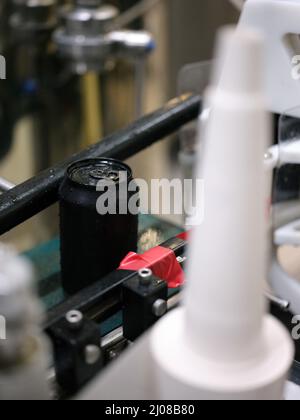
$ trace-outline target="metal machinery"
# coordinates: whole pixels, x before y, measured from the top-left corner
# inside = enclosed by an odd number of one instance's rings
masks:
[[[101,95],[101,76],[105,77],[114,69],[116,62],[124,59],[131,62],[137,73],[138,86],[136,103],[140,105],[141,85],[143,78],[141,63],[155,46],[152,36],[143,30],[123,30],[122,25],[117,19],[121,12],[114,6],[105,4],[101,1],[80,1],[68,2],[54,0],[44,1],[14,1],[6,0],[1,3],[1,53],[5,56],[7,64],[7,72],[10,76],[8,82],[1,87],[1,158],[5,156],[11,146],[14,128],[18,120],[25,115],[34,116],[36,131],[35,140],[36,154],[36,171],[41,170],[75,152],[81,147],[96,141],[105,131],[115,129],[106,125],[102,106],[106,103],[105,94]],[[98,110],[93,118],[89,115],[91,107]],[[142,109],[137,109],[136,113],[141,113]]]
[[[0,17],[1,21],[0,50],[6,61],[7,83],[1,83],[0,118],[0,133],[1,137],[0,156],[2,164],[8,156],[14,158],[15,149],[21,142],[34,161],[20,170],[19,181],[38,173],[42,170],[93,144],[100,138],[142,115],[145,78],[145,62],[155,47],[153,36],[143,29],[143,20],[133,16],[134,26],[123,13],[129,9],[134,11],[136,2],[116,2],[113,6],[101,1],[87,2],[81,1],[18,1],[4,0],[1,5]],[[57,233],[57,227],[54,223],[53,209],[50,209],[38,218],[39,228],[44,241]],[[29,125],[28,134],[18,134],[18,128],[24,121]],[[35,242],[26,226],[23,232],[29,240]],[[125,110],[123,102],[118,99],[123,96],[127,98]],[[15,178],[9,169],[7,177]],[[115,109],[114,113],[105,112],[109,108]]]
[[[56,240],[26,254],[36,266],[39,280],[38,286],[40,296],[48,309],[43,328],[51,338],[55,351],[55,374],[50,375],[55,384],[56,394],[60,397],[70,396],[79,391],[84,384],[98,373],[101,368],[117,357],[128,344],[129,340],[124,337],[122,331],[122,308],[125,303],[122,290],[137,278],[138,274],[132,270],[115,271],[100,281],[95,283],[76,294],[68,297],[61,288],[59,260],[59,242]],[[43,172],[35,178],[4,193],[0,198],[0,219],[3,233],[23,222],[46,208],[58,200],[58,189],[64,177],[66,169],[72,162],[104,156],[111,158],[126,159],[174,132],[184,124],[196,118],[199,112],[201,101],[199,96],[188,96],[175,99],[161,109],[141,119],[119,133],[115,134],[64,162]],[[166,312],[166,304],[168,297],[168,287],[166,282],[161,282],[160,287],[155,286],[157,282],[149,271],[147,283],[153,281],[153,288],[149,289],[150,294],[143,294],[143,301],[139,303],[138,295],[131,297],[128,303],[132,302],[132,306],[125,305],[128,318],[128,337],[132,340],[137,338],[150,326]],[[149,247],[146,237],[152,234],[161,242],[166,241],[163,246],[170,252],[174,251],[179,260],[184,256],[186,241],[176,237],[182,229],[145,216],[140,222],[140,244],[139,248],[141,252]],[[138,324],[132,321],[131,311],[136,309],[139,304],[146,305]],[[178,292],[173,289],[170,297]],[[177,305],[177,298],[174,302],[170,304]]]
[[[54,367],[49,370],[49,379],[56,398],[64,398],[76,394],[84,384],[100,372],[102,368],[117,358],[130,342],[134,341],[166,312],[179,304],[181,297],[178,289],[171,288],[167,294],[167,282],[164,288],[143,296],[145,308],[140,314],[145,314],[137,320],[135,315],[140,305],[138,295],[127,295],[125,291],[136,278],[142,285],[145,280],[138,280],[139,276],[151,276],[147,281],[156,281],[155,277],[151,280],[152,271],[138,273],[130,269],[123,271],[116,271],[76,294],[69,297],[65,295],[60,285],[59,242],[55,240],[26,254],[36,267],[39,280],[39,293],[48,310],[44,324],[44,330],[51,339],[54,346],[55,362]],[[69,160],[42,173],[37,177],[26,182],[3,194],[0,199],[1,234],[11,229],[28,218],[41,211],[58,199],[58,188],[64,175],[65,169],[71,162],[88,158],[103,156],[126,159],[133,154],[156,142],[197,117],[201,104],[201,99],[197,95],[179,98],[153,114],[146,117],[119,133],[108,138]],[[175,227],[151,218],[142,218],[140,222],[140,251],[146,246],[144,236],[148,232],[159,232],[160,242],[166,241],[161,247],[171,250],[180,264],[184,264],[186,260],[186,238],[178,236],[181,230]],[[288,303],[269,295],[272,302],[272,312],[282,320],[288,328],[292,329],[293,325],[291,321],[293,315],[288,312]],[[294,383],[299,383],[299,366],[296,361],[290,377]],[[296,359],[300,356],[298,347]]]
[[[282,166],[292,164],[297,174],[300,161],[299,140],[293,129],[285,146],[267,144],[271,137],[270,122],[260,84],[262,39],[257,33],[244,28],[243,19],[247,20],[247,8],[238,32],[226,30],[218,43],[227,54],[219,54],[210,90],[203,96],[199,94],[199,86],[191,83],[186,91],[155,112],[139,118],[125,128],[96,142],[106,130],[102,120],[99,76],[112,70],[112,63],[121,58],[133,61],[137,73],[138,91],[140,95],[142,63],[154,47],[152,36],[143,30],[122,30],[122,20],[117,9],[98,0],[77,0],[70,2],[13,0],[2,2],[0,13],[6,16],[6,28],[2,27],[2,49],[13,77],[0,85],[0,123],[1,153],[4,157],[10,147],[15,120],[25,113],[33,113],[43,143],[37,159],[39,174],[17,186],[1,179],[0,212],[0,235],[8,232],[60,201],[60,236],[21,255],[4,246],[0,246],[0,399],[144,399],[164,396],[175,398],[191,396],[255,397],[259,399],[280,398],[285,383],[285,398],[300,399],[300,341],[294,334],[299,302],[299,285],[279,267],[275,250],[273,264],[268,266],[273,290],[264,292],[260,277],[250,282],[252,276],[266,276],[268,261],[265,246],[272,230],[274,248],[290,242],[299,247],[299,206],[298,185],[293,184],[286,200],[282,191]],[[210,211],[202,232],[196,224],[194,236],[181,227],[149,215],[121,214],[121,205],[130,201],[134,193],[117,200],[118,210],[105,219],[96,208],[97,197],[122,188],[121,169],[127,173],[126,186],[132,179],[131,169],[123,161],[176,133],[188,136],[188,153],[195,153],[195,124],[200,114],[206,144],[201,170],[208,176],[208,204]],[[274,194],[273,201],[276,218],[271,229],[265,214],[266,196],[269,200],[272,171],[277,175],[280,197]],[[77,139],[70,147],[50,158],[51,121],[62,127],[54,143]],[[213,246],[219,250],[230,243],[238,244],[244,228],[247,235],[246,245],[220,253],[219,263],[213,255]],[[77,100],[80,94],[84,105],[85,134],[80,139],[77,116],[82,113]],[[214,204],[214,191],[220,192],[216,204],[222,203],[222,187],[233,194],[222,210]],[[300,125],[298,115],[290,112],[280,119],[288,128]],[[22,54],[31,54],[31,68],[22,68]],[[214,276],[214,269],[224,277],[219,296],[214,290],[220,279]],[[201,345],[206,357],[194,357],[193,348]],[[222,321],[220,344],[212,326],[218,325]],[[205,343],[190,338],[199,331],[206,339]],[[219,375],[227,379],[214,388],[210,386]],[[218,358],[222,354],[224,364],[212,363],[210,357]],[[231,374],[240,379],[241,388],[236,389]],[[214,158],[223,166],[220,172],[214,170]],[[268,107],[274,114],[283,111],[269,103]],[[12,114],[11,96],[19,103]],[[104,190],[96,190],[99,181],[106,182]],[[136,110],[139,115],[141,100],[136,97]],[[182,301],[188,310],[182,321]],[[251,245],[259,239],[252,259]],[[251,20],[251,4],[256,5],[256,0],[248,0]],[[96,107],[99,111],[95,118],[90,111]],[[197,263],[199,253],[203,254],[200,268]],[[183,293],[187,268],[187,292]],[[156,387],[150,380],[161,378]],[[240,121],[231,124],[237,114]],[[235,347],[237,329],[239,346]],[[210,349],[208,342],[218,343]],[[226,174],[224,185],[219,180]],[[211,69],[204,64],[204,73]],[[192,252],[186,252],[190,242]],[[206,273],[211,281],[205,282]],[[189,320],[186,330],[182,326]],[[247,203],[248,192],[252,199]]]

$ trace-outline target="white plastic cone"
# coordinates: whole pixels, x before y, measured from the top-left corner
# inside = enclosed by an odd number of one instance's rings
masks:
[[[294,348],[286,330],[277,321],[267,314],[263,291],[267,260],[267,236],[268,223],[266,193],[267,176],[263,158],[271,139],[271,120],[266,108],[262,84],[263,41],[256,32],[244,29],[238,32],[227,28],[220,33],[217,63],[212,84],[206,95],[206,104],[212,109],[204,131],[204,155],[199,158],[198,178],[203,178],[205,185],[205,221],[194,229],[190,253],[190,262],[184,308],[172,312],[155,327],[152,336],[151,347],[155,368],[155,381],[158,399],[281,399],[286,378],[293,359]]]

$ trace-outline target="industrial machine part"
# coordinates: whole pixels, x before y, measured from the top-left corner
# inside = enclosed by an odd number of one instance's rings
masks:
[[[50,390],[47,383],[47,372],[50,361],[50,355],[48,355],[48,340],[38,331],[42,312],[37,299],[32,290],[33,272],[31,265],[24,259],[5,246],[0,246],[0,302],[1,314],[0,337],[0,400],[44,400],[50,398]]]
[[[0,177],[0,192],[5,192],[10,190],[11,189],[15,187],[15,184],[14,184],[8,180],[4,178]]]
[[[12,146],[15,124],[25,115],[31,114],[37,111],[37,102],[45,104],[40,95],[41,87],[45,88],[45,80],[49,83],[48,76],[54,62],[47,46],[53,29],[56,23],[55,13],[56,9],[56,0],[38,1],[20,0],[4,0],[1,4],[1,31],[0,35],[1,45],[1,54],[6,58],[6,72],[9,76],[5,83],[1,83],[0,92],[1,99],[0,104],[1,115],[0,120],[0,129],[2,140],[0,148],[0,158],[4,158]],[[30,60],[25,59],[30,56]]]
[[[130,31],[122,30],[109,32],[109,26],[119,14],[118,9],[110,5],[103,5],[101,0],[89,1],[75,0],[73,5],[64,7],[61,11],[62,22],[63,26],[54,33],[53,38],[58,47],[60,54],[69,61],[72,69],[75,73],[82,74],[92,71],[103,71],[109,59],[121,56],[136,58],[141,58],[153,50],[155,44],[152,36],[148,32],[142,31]]]
[[[279,248],[283,246],[288,246],[299,247],[299,238],[298,223],[300,211],[298,203],[300,190],[300,156],[299,125],[300,119],[284,114],[279,119],[279,143],[268,152],[272,157],[271,161],[278,167],[275,178],[274,197],[275,204],[273,209],[274,229],[274,237],[273,258],[270,273],[270,284],[274,291],[290,301],[290,310],[294,315],[298,315],[300,310],[300,285],[297,279],[288,274],[279,261],[278,256]]]
[[[85,145],[94,144],[97,138],[103,137],[103,116],[101,90],[101,83],[99,83],[99,74],[112,68],[112,63],[121,58],[132,61],[135,69],[136,90],[135,95],[136,117],[143,115],[142,100],[144,93],[144,63],[146,56],[154,50],[155,44],[153,37],[149,32],[138,30],[110,30],[110,27],[119,14],[119,10],[111,5],[103,4],[102,0],[75,0],[72,4],[65,6],[60,10],[61,20],[61,26],[53,33],[53,40],[57,47],[59,53],[73,73],[82,75],[82,96],[84,100]]]
[[[72,395],[76,392],[98,373],[103,365],[103,359],[101,347],[101,336],[99,326],[85,317],[79,311],[73,310],[67,313],[64,318],[59,321],[48,330],[54,346],[54,352],[56,381],[62,390],[64,397]]]
[[[129,184],[133,181],[132,171],[128,166],[119,161],[103,158],[79,161],[69,167],[59,191],[60,213],[61,261],[63,289],[69,294],[73,294],[117,269],[120,262],[129,252],[137,250],[138,222],[138,210],[133,214],[129,208],[129,202],[133,195],[139,195],[136,191],[129,191]],[[99,200],[104,201],[100,209]]]
[[[147,330],[160,318],[167,313],[168,285],[166,281],[156,278],[150,269],[144,269],[139,270],[138,275],[123,283],[123,329],[124,337],[130,341],[134,341]]]
[[[122,290],[123,285],[127,282],[134,279],[138,274],[135,268],[131,267],[127,269],[123,268],[113,272],[104,278],[99,280],[92,285],[82,290],[75,295],[67,298],[61,303],[50,308],[47,313],[47,317],[44,323],[44,329],[47,331],[60,320],[65,319],[65,314],[73,310],[79,311],[100,322],[104,322],[110,315],[124,309]],[[158,247],[152,249],[152,255],[155,255],[150,265],[155,275],[167,281],[175,275],[175,270],[170,270],[170,266],[172,259],[170,258],[171,252],[182,268],[188,261],[186,254],[187,244],[185,240],[176,236],[163,243]],[[285,311],[289,308],[289,303],[267,292],[266,296],[273,305],[278,307],[281,311]],[[175,283],[169,290],[169,296],[171,300],[175,299],[175,295],[179,303],[182,299],[181,295],[177,294],[179,285]],[[138,260],[138,263],[145,261],[142,254]],[[55,257],[46,253],[45,259],[47,257],[53,260]],[[144,262],[145,266],[149,266],[149,254],[147,254],[148,265]],[[45,279],[46,283],[50,280]]]
[[[19,35],[23,34],[24,35],[30,33],[33,35],[39,32],[52,30],[57,23],[56,12],[57,0],[38,0],[34,1],[28,0],[12,0],[11,5],[12,12],[9,23],[15,30],[19,32]]]
[[[112,150],[119,157],[126,157],[151,144],[169,133],[173,132],[186,122],[196,118],[200,108],[200,97],[191,97],[182,102],[172,101],[167,107],[131,126],[119,135],[114,136],[107,140],[103,149],[98,145],[63,164],[48,170],[36,179],[31,180],[24,185],[17,187],[12,195],[5,193],[3,203],[7,200],[5,208],[9,211],[5,215],[13,227],[33,214],[38,212],[57,199],[57,191],[69,164],[79,159],[98,157],[108,152],[111,157]],[[123,282],[137,276],[136,272],[119,270],[108,275],[105,279],[101,279],[91,286],[65,301],[62,305],[50,311],[45,326],[48,332],[56,322],[64,320],[69,311],[77,308],[82,311],[89,320],[93,319],[97,323],[108,319],[110,314],[114,314],[122,308],[123,300],[121,294]],[[105,363],[112,359],[127,346],[120,329],[113,331],[109,328],[110,333],[103,338],[101,347],[104,354]],[[177,239],[169,244],[182,264],[185,260],[183,251],[185,243]],[[94,344],[82,358],[91,361],[95,360],[99,361],[99,350]],[[165,311],[165,302],[159,301],[154,310],[157,315]],[[19,192],[25,193],[19,203],[16,198]],[[37,189],[41,195],[42,201],[38,203]],[[29,199],[33,200],[34,208],[30,209]],[[140,351],[139,343],[137,345],[136,352]],[[117,377],[123,372],[119,369]],[[143,398],[152,397],[150,393]],[[171,308],[170,299],[167,305]],[[101,397],[108,394],[100,393]],[[110,146],[108,140],[113,141]],[[176,302],[176,297],[171,299]],[[116,394],[111,393],[110,397]],[[123,395],[126,395],[125,389]]]
[[[63,162],[47,170],[42,172],[34,178],[29,180],[0,196],[0,235],[6,232],[55,203],[58,199],[58,190],[67,169],[73,162],[84,159],[104,157],[120,159],[126,159],[173,133],[184,124],[189,122],[198,117],[202,99],[198,96],[192,96],[188,95],[174,99],[161,109],[140,119],[118,133],[109,136],[101,142],[83,151]]]
[[[78,150],[79,146],[80,120],[79,116],[80,108],[80,97],[78,93],[76,77],[67,73],[64,64],[60,62],[51,40],[51,35],[57,24],[57,16],[58,2],[54,0],[3,0],[1,4],[0,17],[0,34],[1,54],[6,58],[7,79],[0,87],[0,133],[2,140],[0,147],[0,159],[3,160],[19,140],[17,126],[20,121],[27,120],[30,133],[21,140],[28,143],[28,153],[34,156],[32,168],[33,173],[37,173]],[[56,234],[50,219],[43,215],[41,219],[42,223],[41,230],[45,230],[51,234]]]
[[[123,305],[122,288],[124,284],[136,278],[138,274],[136,269],[132,268],[127,269],[121,268],[114,271],[102,279],[100,279],[92,285],[82,290],[75,295],[68,298],[62,303],[50,309],[47,314],[47,318],[44,323],[44,329],[47,330],[57,322],[65,317],[65,314],[74,309],[86,314],[95,313],[98,321],[104,321],[112,312],[116,312],[123,309]],[[174,237],[160,245],[159,250],[156,254],[160,253],[161,257],[156,256],[151,266],[154,273],[158,273],[155,276],[167,281],[167,276],[170,272],[168,263],[170,262],[170,253],[173,253],[175,259],[180,258],[183,260],[179,264],[182,266],[184,262],[184,255],[186,242],[178,237]],[[165,249],[167,252],[161,252],[161,249]],[[165,273],[165,267],[169,269]]]
[[[116,29],[106,32],[103,25],[104,21],[112,23],[119,13],[117,9],[101,2],[90,2],[78,1],[72,5],[69,0],[2,0],[0,8],[0,35],[1,53],[6,59],[8,80],[0,85],[0,133],[2,140],[0,144],[0,159],[5,158],[13,146],[16,124],[25,117],[30,118],[32,132],[29,144],[35,157],[33,171],[37,173],[101,139],[105,133],[114,131],[119,122],[117,118],[106,118],[104,110],[108,102],[114,108],[118,107],[117,95],[108,94],[111,78],[115,77],[111,70],[121,68],[120,51],[127,62],[129,74],[136,72],[136,85],[141,86],[140,70],[147,54],[153,50],[154,44],[151,35],[142,30],[134,32]],[[103,62],[108,64],[105,69],[112,73],[112,77],[105,74],[105,80],[96,72],[90,71],[92,66],[87,67],[87,72],[81,78],[69,68],[80,67],[79,61],[95,61],[95,43],[112,34],[110,52],[101,57],[97,55],[98,64],[101,68]],[[56,234],[55,228],[51,223],[52,218],[45,214],[43,218],[46,229],[49,233]],[[72,43],[65,46],[66,50],[72,50],[71,56],[62,53],[63,60],[59,53],[63,48],[62,39]],[[83,38],[86,40],[77,58],[72,56],[75,52]],[[61,42],[57,45],[53,41],[53,33],[62,34]],[[142,89],[137,89],[137,104],[141,103]],[[134,99],[129,109],[133,111]],[[138,113],[141,116],[142,110],[140,105]],[[84,20],[88,13],[91,19]]]
[[[75,0],[73,3],[63,7],[60,12],[62,24],[63,26],[55,31],[53,38],[58,47],[59,52],[70,64],[72,71],[79,74],[83,74],[89,71],[103,71],[111,51],[111,47],[105,36],[106,29],[106,25],[114,20],[117,16],[119,12],[113,5],[103,5],[101,0],[95,1],[90,4],[87,2]]]
[[[267,315],[263,295],[263,281],[267,267],[267,245],[266,194],[267,174],[261,157],[271,141],[271,127],[262,89],[262,40],[256,31],[241,29],[238,33],[227,29],[220,34],[216,78],[206,97],[206,103],[211,109],[210,117],[206,124],[204,132],[205,151],[198,169],[198,176],[206,179],[206,216],[204,221],[199,220],[193,235],[190,253],[190,262],[184,308],[174,311],[157,324],[151,336],[150,347],[154,369],[154,381],[159,399],[282,400],[284,393],[284,387],[294,355],[294,349],[290,336],[276,319]],[[214,256],[218,254],[218,263],[213,265]],[[224,199],[228,205],[220,212]],[[231,254],[224,251],[229,249],[235,250]],[[215,164],[219,167],[220,171],[215,171]]]
[[[299,246],[299,233],[297,228],[300,209],[298,201],[295,200],[277,204],[274,209],[275,221],[275,227],[274,242],[271,267],[269,281],[274,291],[290,301],[290,310],[294,315],[298,315],[300,310],[299,298],[300,296],[300,289],[299,282],[285,271],[278,260],[278,251],[279,247],[284,245],[291,246]]]
[[[265,57],[264,78],[264,85],[266,88],[268,103],[268,109],[275,113],[282,114],[290,110],[293,116],[300,117],[299,108],[294,108],[299,106],[299,63],[300,43],[299,34],[300,0],[290,0],[289,2],[278,0],[247,0],[244,5],[241,17],[239,24],[239,28],[250,27],[255,28],[263,34],[264,38],[264,53]]]

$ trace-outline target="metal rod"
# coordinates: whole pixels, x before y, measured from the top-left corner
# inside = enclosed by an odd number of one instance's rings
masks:
[[[277,297],[268,292],[265,292],[265,295],[267,298],[271,303],[276,305],[281,309],[285,311],[289,311],[288,310],[290,306],[290,302],[287,301]]]
[[[15,186],[16,185],[9,181],[4,178],[0,177],[0,193],[3,193],[8,191],[15,187]]]
[[[119,132],[108,137],[99,143],[73,156],[67,160],[41,173],[37,176],[21,184],[0,196],[0,234],[3,234],[45,209],[56,202],[58,198],[58,189],[68,167],[72,162],[88,158],[109,157],[125,160],[130,157],[155,143],[176,131],[185,124],[197,118],[201,105],[201,97],[192,95],[186,95],[175,99],[167,104],[161,109],[140,119]]]

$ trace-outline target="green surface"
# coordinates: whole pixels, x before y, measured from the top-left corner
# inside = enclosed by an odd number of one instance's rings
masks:
[[[60,276],[60,264],[59,239],[54,239],[51,241],[41,245],[24,254],[33,262],[37,274],[39,295],[44,303],[47,310],[63,302],[65,296],[61,287]],[[144,252],[149,249],[164,242],[169,239],[175,236],[181,231],[178,227],[151,216],[147,215],[141,215],[139,225],[139,252]],[[118,314],[117,319],[120,326],[122,321]]]

